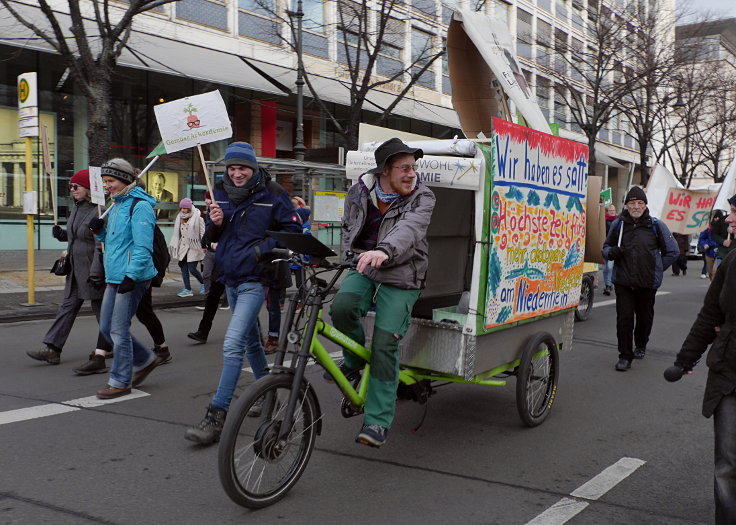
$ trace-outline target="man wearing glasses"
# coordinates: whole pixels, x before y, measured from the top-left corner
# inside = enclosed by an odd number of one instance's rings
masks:
[[[617,332],[619,359],[615,367],[616,371],[625,371],[630,368],[633,359],[643,359],[653,323],[656,291],[662,283],[663,273],[674,261],[679,254],[678,246],[667,226],[649,214],[646,195],[642,188],[635,186],[630,189],[625,198],[625,208],[619,217],[612,222],[602,250],[605,259],[614,261],[612,280],[615,287],[616,299]]]
[[[392,138],[379,146],[375,152],[377,167],[362,175],[349,190],[345,202],[342,230],[343,250],[356,253],[357,265],[355,270],[350,270],[333,302],[330,314],[335,327],[360,344],[366,343],[361,321],[374,303],[376,313],[372,342],[372,356],[363,427],[356,437],[356,443],[377,447],[383,445],[394,416],[399,369],[399,345],[409,326],[413,307],[425,285],[428,257],[427,230],[435,203],[434,193],[417,180],[415,161],[423,156],[422,150],[410,147],[397,138]],[[362,366],[358,359],[346,352],[342,370],[349,372]]]

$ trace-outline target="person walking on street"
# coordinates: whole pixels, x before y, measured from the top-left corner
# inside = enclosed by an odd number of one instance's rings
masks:
[[[97,217],[91,220],[89,226],[100,242],[105,242],[104,264],[107,286],[105,290],[100,317],[101,332],[114,346],[113,362],[107,386],[96,393],[99,399],[111,399],[129,394],[132,387],[140,385],[157,364],[157,356],[130,334],[131,320],[142,298],[150,287],[152,278],[158,274],[153,261],[153,239],[156,220],[153,208],[156,203],[155,199],[135,184],[137,176],[136,170],[124,159],[112,159],[101,167],[102,179],[115,204],[107,223]]]
[[[204,306],[201,308],[204,310],[198,328],[195,332],[190,332],[186,335],[191,339],[203,344],[207,342],[211,327],[218,309],[228,309],[226,300],[220,303],[222,297],[225,293],[226,289],[225,285],[219,280],[219,271],[215,260],[210,270],[210,282]],[[209,255],[210,252],[214,258],[216,254],[217,243],[213,243],[208,240],[212,230],[208,225],[208,233],[206,232],[203,238],[203,242]]]
[[[427,231],[435,204],[435,195],[417,178],[415,161],[423,156],[422,150],[410,147],[397,138],[392,138],[379,146],[375,152],[376,167],[364,174],[348,191],[345,202],[342,228],[344,253],[357,253],[357,267],[349,271],[334,299],[330,312],[335,328],[362,345],[366,342],[361,320],[375,303],[375,321],[371,349],[370,373],[362,427],[356,438],[357,443],[377,447],[384,445],[394,417],[399,373],[399,345],[411,322],[411,312],[425,285],[428,257]],[[361,367],[362,361],[344,351],[343,371],[348,372]]]
[[[687,256],[689,252],[690,244],[690,236],[676,232],[672,234],[678,246],[678,255],[672,265],[672,276],[679,276],[681,271],[683,276],[686,276],[687,270]]]
[[[210,209],[212,242],[217,242],[216,264],[220,272],[220,279],[226,286],[232,317],[227,329],[223,346],[223,367],[217,390],[208,407],[204,418],[194,427],[187,429],[184,438],[206,446],[218,441],[243,365],[243,354],[247,358],[256,380],[268,374],[267,361],[259,334],[258,317],[265,295],[261,280],[264,266],[271,257],[270,253],[277,241],[267,235],[268,229],[299,233],[300,226],[287,192],[270,178],[264,169],[259,168],[252,145],[242,142],[234,142],[227,147],[224,159],[226,172],[214,188],[213,203]],[[260,416],[260,405],[254,403],[249,416]]]
[[[736,339],[733,335],[736,329],[736,255],[730,253],[718,268],[705,296],[703,305],[676,357],[674,365],[674,376],[664,373],[667,380],[674,381],[684,374],[689,375],[710,345],[706,362],[708,372],[701,413],[707,418],[713,416],[714,434],[714,494],[716,523],[720,525],[736,523],[736,441],[733,436],[736,425]],[[729,199],[730,213],[724,221],[732,234],[736,224],[736,194]]]
[[[714,271],[716,252],[716,245],[711,236],[712,224],[716,219],[714,217],[709,226],[699,234],[698,247],[698,251],[702,254],[704,262],[704,268],[700,278],[706,277],[712,280]]]
[[[65,229],[58,225],[52,227],[52,236],[59,241],[67,243],[67,254],[70,270],[65,279],[64,299],[59,306],[53,323],[43,338],[44,347],[26,352],[29,357],[55,365],[59,364],[62,351],[80,309],[84,301],[90,301],[93,312],[99,324],[102,300],[104,292],[104,273],[101,256],[101,247],[88,228],[88,223],[92,218],[97,217],[98,207],[91,202],[89,171],[85,169],[77,172],[70,179],[70,193],[74,201],[73,207]],[[98,332],[96,348],[104,355],[112,350],[112,345]],[[101,372],[107,372],[103,356]]]
[[[612,277],[613,261],[607,260],[603,267],[604,287],[603,294],[609,296],[613,290],[613,284],[611,278]],[[606,236],[609,233],[611,224],[617,217],[616,207],[612,203],[606,207],[605,217],[606,225]]]
[[[193,296],[190,281],[190,272],[200,283],[199,293],[203,295],[207,293],[203,277],[197,268],[199,262],[203,260],[205,256],[201,246],[202,238],[205,232],[205,224],[200,211],[193,204],[191,198],[183,198],[179,205],[180,211],[176,217],[172,235],[169,245],[169,250],[172,257],[178,260],[178,264],[181,270],[184,289],[176,295],[183,298]]]
[[[729,225],[723,220],[724,214],[722,210],[716,210],[714,213],[714,220],[712,223],[711,234],[711,238],[716,245],[716,254],[715,267],[717,268],[725,258],[736,245],[733,241],[734,236],[732,232],[729,232]]]
[[[656,291],[662,283],[663,273],[672,263],[678,255],[679,249],[666,224],[649,214],[646,193],[639,187],[635,186],[630,189],[625,198],[625,208],[619,217],[612,223],[602,251],[603,258],[614,261],[612,280],[615,287],[616,299],[617,332],[619,359],[615,367],[617,371],[627,371],[631,366],[632,360],[644,358],[649,337],[653,324]],[[632,348],[632,332],[634,341]]]

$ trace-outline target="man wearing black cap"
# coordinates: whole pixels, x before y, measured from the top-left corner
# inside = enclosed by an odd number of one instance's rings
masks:
[[[670,382],[680,378],[680,374],[689,375],[705,351],[710,347],[707,358],[708,373],[702,408],[703,415],[708,418],[712,415],[714,419],[715,452],[714,457],[715,464],[714,475],[715,522],[719,524],[736,523],[736,440],[733,435],[736,424],[736,340],[734,333],[736,329],[736,267],[731,268],[736,260],[734,253],[730,253],[719,267],[705,296],[703,305],[676,358],[675,365],[678,375],[664,375]],[[736,226],[736,194],[729,199],[730,213],[725,220],[729,233],[733,233]]]
[[[625,198],[625,208],[620,217],[613,221],[603,247],[603,258],[614,261],[612,280],[615,287],[619,359],[615,367],[617,371],[627,371],[631,366],[632,360],[644,357],[653,322],[656,291],[662,283],[663,273],[679,255],[678,246],[666,225],[649,214],[646,195],[642,188],[635,186],[630,189]],[[634,343],[632,348],[632,331]]]
[[[363,426],[356,439],[358,443],[378,447],[384,443],[394,415],[399,369],[399,345],[410,324],[412,308],[424,287],[428,262],[428,247],[426,234],[435,203],[434,193],[417,180],[415,161],[423,156],[423,150],[409,147],[396,137],[380,145],[375,152],[377,167],[362,175],[349,190],[345,202],[342,230],[343,251],[357,253],[357,266],[345,278],[331,308],[331,317],[336,328],[361,344],[366,343],[361,320],[374,303],[376,312],[372,343],[372,355]],[[358,358],[346,353],[342,368],[346,373],[363,365]]]

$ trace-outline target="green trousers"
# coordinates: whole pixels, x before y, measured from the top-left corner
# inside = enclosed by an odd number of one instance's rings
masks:
[[[352,269],[343,281],[330,309],[331,318],[335,327],[361,345],[365,345],[365,336],[361,321],[371,306],[375,303],[375,322],[371,349],[370,376],[364,413],[364,424],[369,425],[379,425],[388,429],[394,419],[399,370],[399,343],[410,326],[412,309],[422,290],[407,290],[376,282]],[[362,365],[360,359],[345,351],[345,364],[352,369]]]

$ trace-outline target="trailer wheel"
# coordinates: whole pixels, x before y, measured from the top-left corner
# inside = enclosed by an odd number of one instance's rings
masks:
[[[517,410],[523,422],[531,428],[541,424],[548,416],[556,395],[559,367],[559,355],[556,341],[548,332],[539,332],[531,339],[524,350],[517,370],[516,397]]]
[[[593,306],[594,294],[594,282],[592,276],[584,274],[581,282],[580,301],[575,313],[575,319],[578,321],[584,321],[588,319],[591,310]]]

